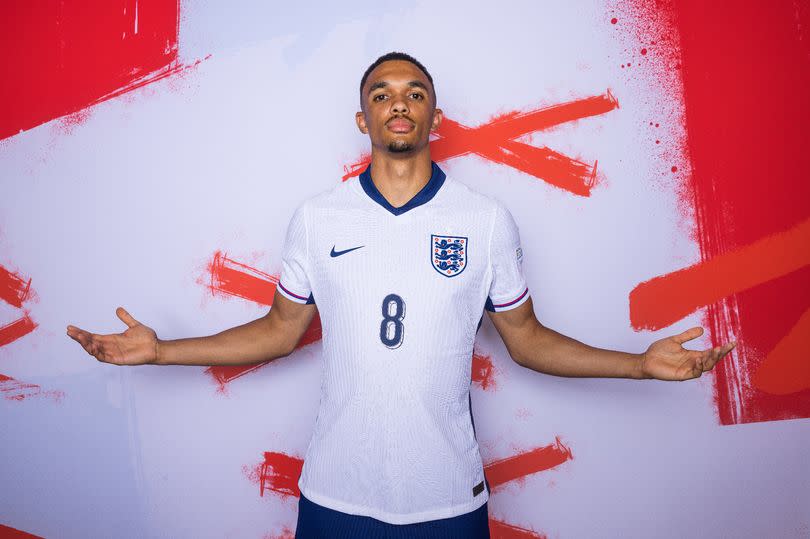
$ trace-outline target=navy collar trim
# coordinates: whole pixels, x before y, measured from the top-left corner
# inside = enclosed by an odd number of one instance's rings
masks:
[[[441,170],[435,162],[431,162],[432,166],[431,176],[426,185],[405,204],[399,207],[392,206],[378,190],[374,184],[371,177],[371,164],[360,174],[359,179],[362,188],[369,197],[394,215],[399,215],[428,202],[435,196],[443,184],[446,178],[446,174]]]

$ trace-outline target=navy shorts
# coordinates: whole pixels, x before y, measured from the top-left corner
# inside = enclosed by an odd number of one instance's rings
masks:
[[[489,539],[488,502],[471,512],[453,517],[401,525],[387,523],[371,517],[344,513],[316,504],[301,494],[300,499],[295,539]]]

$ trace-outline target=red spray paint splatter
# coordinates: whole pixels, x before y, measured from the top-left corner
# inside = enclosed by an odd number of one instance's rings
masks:
[[[31,534],[17,529],[2,525],[0,525],[0,538],[5,539],[43,539],[42,537]]]
[[[487,481],[494,494],[496,487],[511,481],[521,479],[531,474],[550,469],[573,458],[571,450],[556,437],[555,443],[485,465],[484,470]],[[300,497],[300,491],[297,484],[303,468],[303,459],[278,452],[265,452],[263,462],[256,465],[243,467],[243,472],[250,482],[259,485],[259,493],[262,497],[266,489],[285,497]],[[511,525],[502,521],[490,518],[489,523],[492,538],[515,539],[545,539],[546,536],[531,530]]]
[[[509,166],[577,195],[588,196],[596,181],[596,163],[591,165],[569,157],[545,147],[538,147],[513,140],[524,135],[548,129],[569,122],[607,113],[619,107],[618,101],[609,91],[604,94],[525,112],[512,112],[495,118],[485,124],[472,129],[445,117],[437,133],[439,138],[431,142],[431,158],[439,163],[455,157],[474,153],[486,159]],[[370,162],[369,156],[363,156],[359,161],[345,167],[344,180],[359,175]]]
[[[214,296],[221,294],[236,296],[266,306],[272,306],[277,284],[280,280],[278,276],[269,274],[248,265],[235,261],[220,251],[216,251],[207,267],[210,277],[209,289]],[[265,362],[258,364],[208,367],[205,372],[211,376],[219,385],[219,391],[224,392],[225,385],[229,382],[248,373],[257,370],[270,362]],[[322,329],[319,315],[316,311],[315,316],[295,349],[297,349],[322,339]]]
[[[546,470],[551,469],[569,460],[573,460],[573,455],[570,449],[561,442],[560,438],[556,436],[555,443],[538,448],[487,464],[484,469],[489,485],[494,493],[500,486],[510,481],[523,478],[531,474]]]
[[[680,61],[692,173],[688,179],[697,227],[697,239],[703,260],[708,262],[806,222],[810,214],[810,184],[800,171],[809,169],[810,155],[806,150],[806,126],[810,124],[810,44],[806,29],[810,27],[810,10],[797,8],[798,3],[775,3],[759,0],[734,4],[734,9],[717,2],[701,3],[673,0],[669,3],[680,46]],[[776,350],[779,342],[795,347],[792,331],[810,303],[810,265],[735,293],[707,307],[706,322],[715,346],[739,336],[741,345],[715,368],[715,397],[721,425],[810,417],[810,388],[789,379],[795,371],[768,371],[763,355]],[[748,262],[764,273],[797,253],[783,252]],[[790,387],[804,387],[793,393],[777,394],[764,390],[767,386],[777,393]],[[734,273],[748,274],[753,268],[736,267]],[[810,244],[793,247],[806,252]],[[783,347],[775,356],[785,358]],[[761,366],[767,370],[757,377]],[[756,380],[765,385],[757,388]]]
[[[209,288],[213,296],[221,293],[239,297],[267,306],[272,305],[279,277],[263,272],[258,269],[231,259],[224,252],[216,251],[207,267],[210,278]]]
[[[562,443],[558,436],[553,444],[528,451],[484,465],[484,470],[487,482],[494,493],[499,487],[508,482],[520,479],[532,474],[553,468],[573,458],[571,450]],[[259,483],[261,497],[266,489],[272,490],[284,496],[301,496],[297,484],[303,467],[303,459],[278,452],[265,452],[263,463],[249,467],[243,467],[244,473],[253,484]]]
[[[0,327],[0,347],[4,346],[32,332],[38,326],[27,314],[22,317],[12,322]]]
[[[45,397],[53,399],[55,401],[60,402],[64,396],[64,392],[60,391],[43,391],[39,385],[22,382],[6,375],[0,374],[0,394],[7,400],[23,401],[24,399],[34,397]]]
[[[0,265],[0,299],[16,308],[22,308],[23,304],[35,299],[36,295],[31,288],[31,279],[26,279]],[[32,332],[37,326],[27,311],[23,310],[23,316],[0,327],[0,348]]]
[[[25,301],[31,297],[31,279],[26,280],[22,277],[1,266],[0,267],[0,299],[15,307],[20,308]]]
[[[810,265],[810,218],[799,225],[781,233],[773,235],[732,251],[724,253],[685,269],[655,278],[637,285],[630,294],[630,320],[634,328],[657,330],[668,326],[700,308],[715,303],[730,295],[774,280]]]
[[[303,459],[278,452],[265,452],[263,462],[250,467],[243,467],[243,471],[251,483],[259,485],[260,496],[264,495],[265,490],[271,490],[284,497],[291,496],[300,497],[300,491],[297,484],[303,468]]]
[[[93,0],[82,2],[68,2],[52,0],[45,2],[0,2],[0,20],[12,21],[0,35],[0,51],[3,55],[6,73],[11,74],[0,88],[0,139],[6,138],[56,118],[68,115],[179,72],[189,66],[179,64],[177,58],[178,44],[179,0]],[[69,121],[81,120],[81,115]]]
[[[282,530],[280,535],[276,535],[268,534],[264,535],[262,539],[295,539],[295,531],[285,526]]]
[[[491,357],[474,352],[472,360],[472,371],[471,375],[472,383],[477,385],[483,390],[493,390],[496,388],[495,375],[495,369]]]
[[[303,469],[303,460],[299,458],[289,456],[282,453],[272,452],[265,452],[265,459],[260,470],[260,496],[263,496],[264,489],[267,488],[284,495],[288,495],[300,497],[300,491],[297,484]]]
[[[546,539],[546,534],[540,534],[534,531],[508,524],[490,517],[489,522],[490,535],[492,539]]]

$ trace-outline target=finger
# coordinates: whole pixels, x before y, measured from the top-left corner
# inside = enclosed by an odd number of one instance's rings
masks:
[[[116,310],[116,315],[130,328],[139,324],[123,307],[118,307]]]
[[[682,344],[688,341],[696,338],[702,335],[704,331],[702,327],[696,326],[685,331],[679,334],[672,337],[677,343]]]
[[[83,330],[72,330],[68,335],[72,338],[78,342],[83,345],[90,340],[90,334]]]
[[[82,346],[88,354],[100,359],[104,352],[104,336],[94,334],[84,331],[80,331],[76,334],[75,338]]]
[[[78,327],[72,325],[68,325],[67,328],[67,334],[72,337],[78,333],[86,331]]]
[[[715,365],[718,361],[730,353],[732,349],[736,346],[736,342],[733,342],[717,348],[717,352],[712,359],[707,369],[707,370],[711,370]]]
[[[694,365],[694,369],[695,377],[700,377],[705,370],[705,366],[707,359],[705,355],[703,355],[696,360]]]
[[[94,342],[91,335],[85,332],[82,332],[77,334],[74,338],[84,349],[87,353],[91,355],[95,355],[96,344]]]

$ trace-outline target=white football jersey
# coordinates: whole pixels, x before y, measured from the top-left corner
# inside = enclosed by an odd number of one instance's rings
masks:
[[[474,339],[485,309],[498,312],[520,306],[529,296],[521,265],[522,254],[517,227],[505,206],[451,179],[434,162],[430,181],[405,206],[391,207],[372,182],[369,167],[364,173],[302,203],[291,218],[283,251],[283,269],[277,290],[293,302],[317,304],[323,328],[323,376],[319,411],[298,484],[302,493],[317,504],[350,514],[363,515],[398,525],[456,516],[479,508],[489,497],[470,409],[471,365]]]

